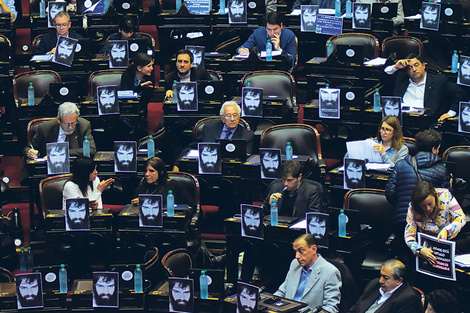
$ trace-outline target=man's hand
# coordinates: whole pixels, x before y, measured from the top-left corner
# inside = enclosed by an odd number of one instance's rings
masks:
[[[248,48],[240,48],[238,51],[239,54],[242,55],[248,55],[250,51],[249,50]]]
[[[49,54],[54,54],[55,53],[55,49],[57,48],[53,47],[55,48],[51,48],[53,49],[46,53]]]
[[[271,42],[273,46],[273,50],[280,50],[280,36],[279,34],[275,34],[273,38],[271,38]]]
[[[39,151],[34,149],[29,149],[27,153],[27,157],[30,159],[35,160],[38,156]]]
[[[270,204],[272,203],[274,199],[275,199],[277,203],[282,196],[282,193],[273,193],[270,197],[270,201],[269,199]]]
[[[439,121],[443,121],[451,117],[453,117],[447,113],[446,113],[442,115],[441,115],[438,120]]]
[[[167,90],[165,94],[165,99],[169,99],[173,97],[173,91],[171,90]]]
[[[397,61],[394,66],[397,69],[403,69],[410,65],[410,60],[408,59],[401,59]]]
[[[132,198],[131,203],[134,205],[139,205],[139,198],[138,197],[133,199]]]

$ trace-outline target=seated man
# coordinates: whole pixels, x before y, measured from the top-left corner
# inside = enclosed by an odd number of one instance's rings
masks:
[[[96,152],[96,146],[92,135],[90,122],[84,119],[79,117],[80,112],[76,104],[69,102],[65,102],[59,106],[57,120],[52,120],[39,124],[37,131],[31,141],[30,145],[24,148],[23,153],[24,158],[32,159],[33,160],[39,157],[45,157],[47,153],[46,150],[46,144],[52,142],[69,142],[69,152],[70,156],[78,156],[83,155],[83,145],[84,137],[87,136],[90,143],[90,152],[93,156]],[[25,167],[26,163],[22,161],[22,167],[20,171],[21,181],[29,177]]]
[[[62,11],[55,15],[54,19],[54,23],[55,29],[43,35],[39,44],[36,49],[36,55],[50,54],[54,54],[58,38],[59,35],[76,39],[83,38],[79,34],[69,30],[71,26],[71,23],[69,14]]]
[[[407,313],[422,312],[421,305],[421,298],[419,292],[406,282],[406,266],[401,262],[394,259],[390,259],[385,262],[381,268],[380,277],[373,280],[366,286],[364,292],[356,303],[350,308],[349,313],[371,313],[375,312],[386,313]]]
[[[165,75],[165,87],[164,85],[166,91],[165,98],[168,99],[173,97],[173,93],[172,88],[174,81],[181,82],[185,82],[203,80],[211,80],[209,73],[203,69],[193,67],[194,57],[191,51],[184,49],[180,49],[176,54],[176,66],[177,70],[175,70]]]
[[[398,60],[396,64],[388,66],[384,71],[390,75],[394,74],[393,96],[398,96],[402,98],[403,105],[415,108],[423,108],[431,110],[429,115],[439,116],[438,121],[442,121],[450,117],[455,116],[458,111],[459,101],[463,100],[465,96],[464,91],[454,83],[449,82],[445,75],[436,75],[426,72],[424,63],[421,57],[410,57],[412,58]],[[448,109],[447,113],[444,112]]]
[[[396,27],[399,25],[404,24],[404,14],[402,0],[356,0],[357,3],[369,3],[373,5],[375,3],[398,3],[397,15],[394,17],[392,19],[394,27]]]
[[[302,166],[299,162],[292,160],[288,160],[283,163],[279,170],[281,178],[274,181],[268,187],[268,194],[263,203],[264,210],[268,214],[273,199],[276,200],[280,216],[293,216],[301,218],[305,218],[305,213],[313,211],[322,211],[324,204],[324,198],[322,185],[315,181],[307,180],[303,180],[301,171]]]
[[[246,42],[236,50],[240,55],[248,55],[253,48],[257,47],[258,51],[266,51],[267,38],[271,40],[273,52],[276,51],[280,51],[283,58],[283,69],[290,71],[294,68],[297,58],[296,37],[292,31],[284,27],[282,15],[276,12],[269,12],[265,17],[265,27],[256,29]]]
[[[280,296],[306,303],[310,309],[316,311],[317,307],[322,306],[321,313],[335,313],[339,311],[338,307],[341,297],[340,289],[342,284],[339,270],[333,265],[325,260],[322,256],[317,253],[317,247],[315,237],[310,234],[303,234],[296,239],[293,244],[293,248],[295,252],[295,260],[292,261],[284,282],[274,294]]]
[[[17,12],[15,5],[15,0],[0,0],[0,11],[1,13],[5,13],[9,12],[11,16],[11,23],[13,23],[16,19],[18,13]]]
[[[292,7],[292,10],[299,9],[301,8],[301,5],[318,5],[321,7],[319,8],[324,8],[335,9],[335,0],[295,0],[295,1]],[[346,0],[341,0],[341,9],[342,13],[345,13],[345,8]]]

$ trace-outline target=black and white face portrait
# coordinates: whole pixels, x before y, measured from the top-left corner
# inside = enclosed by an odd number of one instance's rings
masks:
[[[222,170],[219,150],[220,144],[218,143],[198,143],[199,159],[199,174],[221,174]]]
[[[108,85],[102,86],[97,87],[97,93],[98,111],[99,115],[118,114],[120,113],[119,107],[119,103],[117,93],[117,85]]]
[[[344,161],[344,178],[343,176],[344,184],[344,189],[348,189],[363,188],[365,187],[365,173],[366,175],[365,161],[361,160],[345,158]]]
[[[93,272],[93,307],[109,307],[118,308],[119,304],[119,272]]]
[[[59,143],[46,143],[47,155],[47,167],[49,175],[54,174],[59,174],[70,173],[69,148],[69,142],[63,142]]]
[[[439,26],[440,14],[440,4],[438,3],[423,3],[422,6],[422,11],[420,23],[420,28],[434,30],[438,30]]]
[[[62,2],[51,1],[47,2],[47,3],[49,15],[48,13],[48,26],[49,28],[53,28],[54,26],[54,19],[57,14],[62,11],[65,12],[66,10],[67,2]]]
[[[114,164],[115,172],[136,172],[137,168],[136,147],[136,141],[114,141],[114,152],[115,160]]]
[[[318,13],[319,6],[317,5],[301,5],[301,31],[311,32],[315,32],[316,28],[316,21]]]
[[[192,52],[193,56],[193,67],[198,68],[204,68],[204,60],[205,50],[205,46],[194,46],[188,45],[184,48]]]
[[[248,284],[242,282],[238,282],[237,289],[237,313],[254,313],[258,312],[259,292],[259,288],[256,286]]]
[[[90,230],[90,226],[89,209],[88,211],[89,203],[89,198],[72,198],[70,199],[66,199],[66,214],[65,218],[66,222],[66,231]]]
[[[17,305],[18,309],[42,308],[44,305],[43,299],[42,280],[41,273],[32,273],[28,274],[19,274],[15,276],[16,285],[17,291]]]
[[[191,279],[179,278],[169,277],[169,312],[194,312],[194,281]]]
[[[319,114],[320,118],[340,118],[340,89],[326,88],[320,88],[319,93],[319,105],[320,103]]]
[[[247,21],[247,1],[245,0],[231,0],[228,5],[229,11],[229,24],[238,23],[246,23]]]
[[[459,68],[457,82],[458,84],[463,85],[470,86],[470,57],[461,55],[459,58]]]
[[[401,98],[399,97],[393,97],[383,96],[382,98],[381,96],[382,113],[382,117],[389,116],[395,116],[399,118],[401,121]]]
[[[259,151],[260,155],[261,171],[261,178],[266,179],[276,179],[278,175],[277,176],[277,172],[281,163],[281,149],[276,149],[260,148]]]
[[[179,82],[176,84],[177,92],[177,111],[197,111],[198,109],[197,83],[198,82]]]
[[[126,40],[113,40],[108,42],[112,45],[109,57],[109,67],[112,68],[128,68],[129,58],[128,41]]]
[[[242,204],[241,207],[241,237],[248,237],[260,239],[264,239],[264,233],[263,214],[262,207],[250,205]]]
[[[459,132],[470,133],[470,102],[460,102],[459,107],[459,121],[458,128]]]
[[[242,87],[242,116],[261,117],[263,116],[263,88],[246,87]]]
[[[353,3],[353,15],[352,28],[355,29],[370,29],[371,27],[371,4],[363,3]]]
[[[306,213],[307,229],[307,233],[313,235],[317,241],[317,245],[324,247],[328,247],[328,226],[329,214],[317,212],[311,213]]]
[[[163,214],[162,195],[139,195],[139,227],[163,227]]]
[[[74,57],[75,49],[78,43],[78,40],[70,38],[63,36],[59,36],[54,54],[53,61],[55,63],[61,64],[69,67],[72,65]]]

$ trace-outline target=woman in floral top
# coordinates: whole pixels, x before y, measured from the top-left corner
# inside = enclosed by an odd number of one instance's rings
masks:
[[[424,181],[420,181],[413,190],[412,195],[412,200],[408,209],[407,218],[407,225],[405,228],[405,241],[410,248],[416,255],[420,255],[434,264],[437,261],[431,249],[425,248],[418,244],[416,235],[418,231],[437,236],[437,240],[444,239],[454,239],[466,223],[465,215],[459,204],[448,189],[440,188],[434,188],[431,183]],[[459,241],[456,240],[457,250],[459,250]]]

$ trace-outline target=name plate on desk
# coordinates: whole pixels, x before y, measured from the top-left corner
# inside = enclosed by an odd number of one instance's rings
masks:
[[[333,35],[341,34],[342,32],[343,24],[343,20],[341,17],[337,17],[328,15],[324,15],[320,14],[317,18],[316,25],[316,33],[320,34]]]

